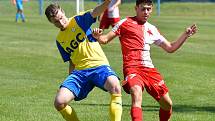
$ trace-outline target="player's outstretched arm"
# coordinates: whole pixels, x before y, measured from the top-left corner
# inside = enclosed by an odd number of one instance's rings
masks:
[[[106,44],[112,40],[117,36],[113,31],[108,32],[107,34],[103,34],[103,30],[98,28],[94,28],[92,31],[92,33],[93,37],[97,39],[97,41],[101,44]]]
[[[92,17],[95,18],[100,15],[105,11],[105,8],[106,10],[108,6],[111,1],[112,0],[105,0],[105,1],[95,8],[93,10],[91,13]]]
[[[196,24],[194,24],[186,28],[185,32],[183,33],[182,34],[177,40],[172,42],[166,41],[162,42],[160,46],[161,47],[166,51],[170,53],[173,53],[174,52],[181,47],[186,40],[197,32],[198,29]]]

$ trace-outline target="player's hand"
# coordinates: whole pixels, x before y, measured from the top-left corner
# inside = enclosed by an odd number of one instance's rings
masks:
[[[97,39],[102,35],[103,31],[103,30],[98,28],[94,28],[92,31],[92,33],[93,37]]]
[[[191,25],[191,26],[187,28],[185,32],[188,37],[192,36],[193,35],[197,32],[198,28],[197,30],[197,26],[198,25],[195,24]]]

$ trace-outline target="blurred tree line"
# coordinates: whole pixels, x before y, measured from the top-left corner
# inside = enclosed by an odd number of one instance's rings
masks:
[[[215,2],[215,0],[159,0],[162,2]],[[134,2],[137,0],[122,0],[122,2]],[[158,0],[153,0],[154,3],[158,2],[156,1]]]

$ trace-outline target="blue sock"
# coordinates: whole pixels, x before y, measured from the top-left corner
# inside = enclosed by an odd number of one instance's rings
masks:
[[[17,22],[20,16],[20,14],[18,13],[16,13],[16,22]]]
[[[25,21],[25,17],[23,13],[21,15],[22,21]]]

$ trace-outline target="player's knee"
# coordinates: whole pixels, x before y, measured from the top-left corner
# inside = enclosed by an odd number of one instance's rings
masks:
[[[121,86],[119,81],[117,77],[115,76],[109,76],[106,82],[105,83],[104,88],[110,92],[112,94],[121,94]]]
[[[132,94],[135,98],[136,97],[142,96],[142,88],[140,86],[136,85],[130,88],[130,90],[131,96]]]
[[[167,104],[166,108],[167,110],[171,110],[172,109],[172,105],[173,105],[172,101],[168,101]]]
[[[63,99],[56,97],[54,103],[54,107],[59,111],[65,108],[67,104]]]
[[[118,84],[113,84],[113,86],[111,86],[110,91],[110,93],[115,94],[121,94],[121,86]]]
[[[137,107],[141,107],[142,101],[142,88],[139,86],[136,85],[134,86],[130,89],[130,91],[132,99],[132,106]]]
[[[167,110],[171,110],[172,108],[173,103],[171,102],[173,101],[170,100],[166,101],[161,105],[162,109]]]

